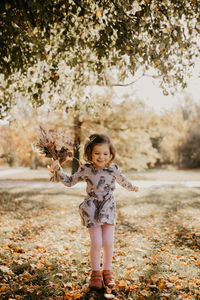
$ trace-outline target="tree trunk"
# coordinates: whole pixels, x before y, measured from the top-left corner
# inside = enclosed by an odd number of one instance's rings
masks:
[[[39,165],[39,163],[38,159],[34,153],[32,156],[31,166],[30,169],[37,169]]]
[[[79,117],[77,115],[74,119],[74,137],[76,144],[80,145],[81,137],[81,128],[82,122],[79,121]],[[78,170],[79,166],[79,161],[80,151],[78,146],[77,150],[74,150],[74,155],[72,163],[72,174],[73,174]]]

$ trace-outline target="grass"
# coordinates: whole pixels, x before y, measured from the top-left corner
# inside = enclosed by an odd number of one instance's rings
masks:
[[[98,293],[90,291],[87,286],[90,272],[89,255],[89,247],[90,243],[87,229],[81,226],[78,211],[78,205],[82,202],[85,193],[83,188],[77,187],[68,189],[57,183],[54,188],[45,187],[41,189],[31,189],[24,181],[24,187],[18,188],[12,187],[0,189],[0,220],[1,224],[0,241],[1,245],[0,252],[0,299],[39,299],[91,299],[144,299],[200,299],[200,209],[200,188],[193,188],[180,185],[175,186],[171,185],[142,189],[137,195],[120,188],[115,193],[115,198],[117,202],[117,212],[115,238],[115,248],[113,262],[113,270],[116,282],[116,288]]]

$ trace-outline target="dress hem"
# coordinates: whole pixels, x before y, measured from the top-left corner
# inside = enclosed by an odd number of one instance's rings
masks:
[[[102,222],[104,223],[100,223],[93,225],[95,226],[89,226],[89,227],[85,225],[83,225],[84,227],[89,228],[100,226],[107,224],[109,225],[113,225],[114,227],[115,223]]]

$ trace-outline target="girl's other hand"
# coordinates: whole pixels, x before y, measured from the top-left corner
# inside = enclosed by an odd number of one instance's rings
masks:
[[[139,188],[137,186],[134,188],[134,192],[138,192]]]

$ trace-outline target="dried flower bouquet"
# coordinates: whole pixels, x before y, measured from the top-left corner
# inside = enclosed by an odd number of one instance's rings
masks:
[[[78,149],[79,145],[79,144],[73,142],[67,135],[62,132],[58,132],[54,130],[49,130],[48,133],[40,126],[39,125],[40,132],[39,141],[34,145],[32,145],[33,150],[41,155],[46,157],[51,158],[55,161],[56,160],[58,160],[60,164],[62,164],[68,159],[72,159],[73,155],[73,151]],[[49,179],[52,181],[58,181],[58,176],[56,171],[55,174]]]

